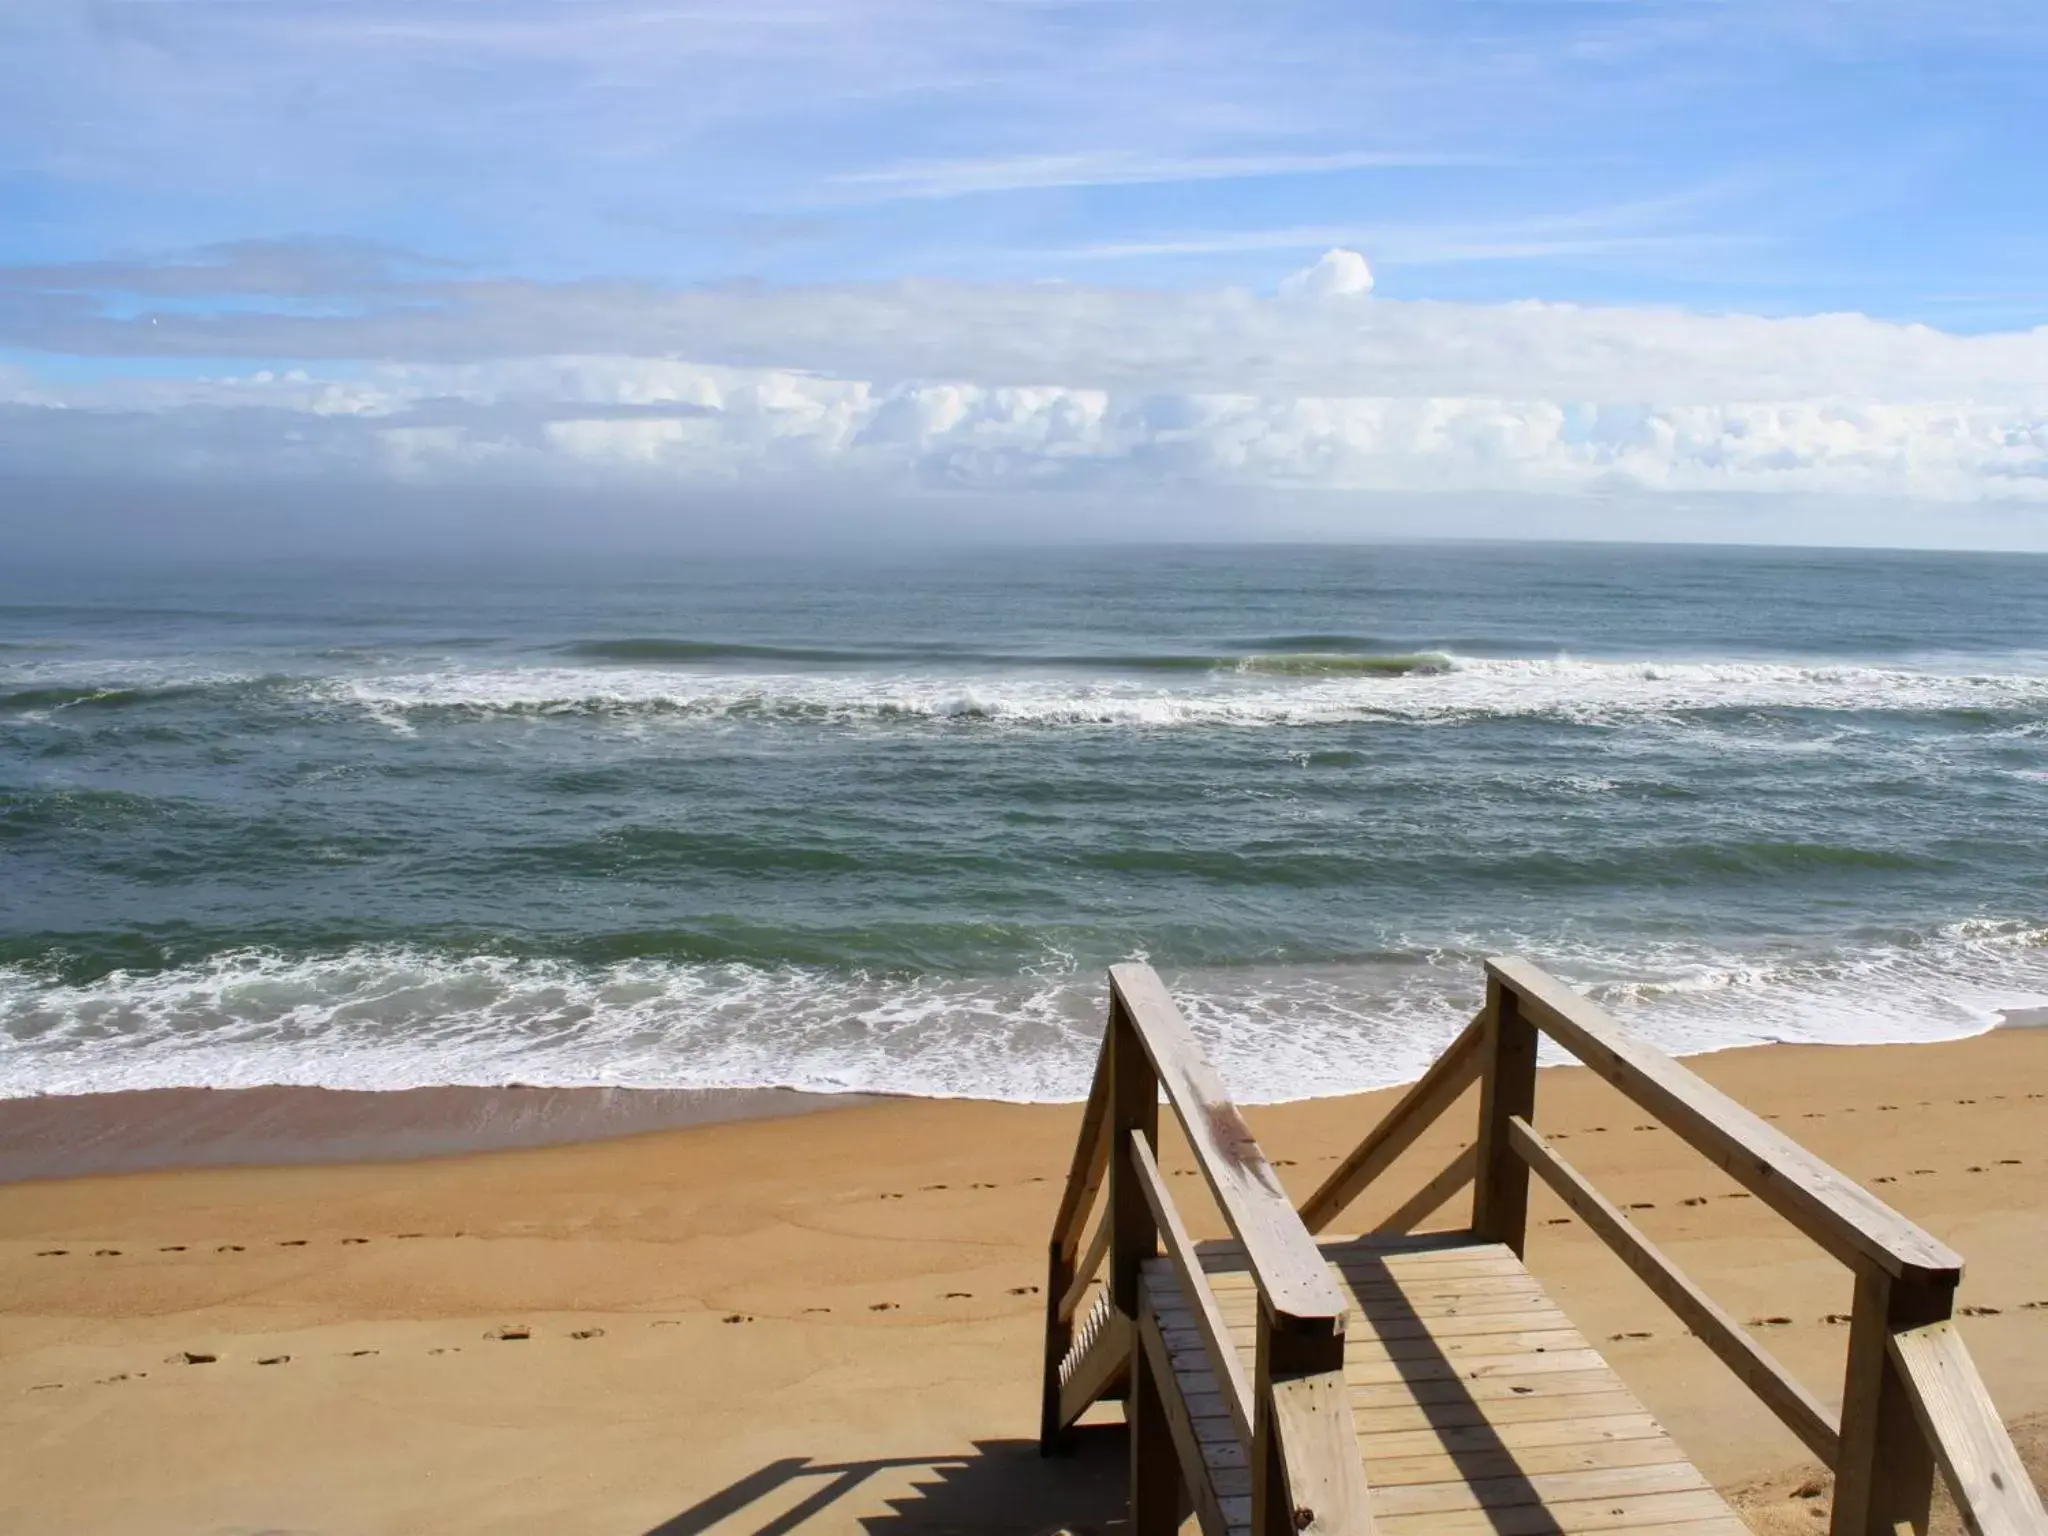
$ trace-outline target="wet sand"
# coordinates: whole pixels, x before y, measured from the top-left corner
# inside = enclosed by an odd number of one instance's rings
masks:
[[[1034,1451],[1045,1238],[1078,1116],[1075,1108],[902,1100],[554,1145],[401,1161],[188,1168],[21,1182],[0,1188],[0,1416],[12,1476],[0,1480],[0,1527],[8,1530],[719,1533],[1107,1530],[1120,1520],[1120,1432],[1092,1433],[1074,1457],[1042,1464]],[[1696,1068],[1966,1254],[1963,1330],[2007,1415],[2048,1411],[2048,1031],[2015,1029],[1936,1047],[1762,1048],[1695,1059]],[[1825,1399],[1838,1399],[1850,1281],[1838,1265],[1582,1069],[1544,1072],[1537,1118],[1566,1153]],[[1532,1207],[1531,1267],[1708,1474],[1728,1487],[1753,1479],[1759,1526],[1818,1529],[1798,1482],[1768,1482],[1804,1461],[1802,1450],[1591,1236],[1538,1188]],[[1306,1191],[1391,1102],[1382,1094],[1250,1111],[1254,1128],[1298,1194]],[[1363,1228],[1448,1159],[1471,1122],[1469,1100],[1338,1226]],[[391,1145],[388,1124],[338,1103],[322,1146]],[[219,1155],[263,1147],[275,1124],[212,1138]],[[507,1109],[472,1109],[502,1127]]]

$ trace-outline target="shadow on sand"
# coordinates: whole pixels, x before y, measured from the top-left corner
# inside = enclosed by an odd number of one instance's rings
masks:
[[[716,1528],[722,1536],[782,1536],[808,1525],[837,1531],[859,1527],[871,1536],[1038,1536],[1065,1528],[1081,1536],[1120,1536],[1125,1527],[1127,1437],[1121,1424],[1077,1429],[1071,1450],[1051,1459],[1041,1458],[1035,1440],[980,1441],[971,1454],[929,1458],[907,1457],[828,1463],[795,1456],[769,1463],[654,1527],[644,1536],[703,1536]],[[856,1514],[844,1504],[884,1473],[897,1491],[880,1500],[887,1512]]]

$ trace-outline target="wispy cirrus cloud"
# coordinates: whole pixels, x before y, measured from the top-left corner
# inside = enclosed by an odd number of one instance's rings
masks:
[[[969,160],[925,161],[843,173],[832,180],[835,185],[873,197],[935,199],[1019,191],[1228,181],[1259,178],[1316,176],[1370,170],[1497,166],[1508,162],[1498,157],[1422,152],[1351,150],[1338,152],[1160,156],[1127,151],[1108,151],[1000,156]]]

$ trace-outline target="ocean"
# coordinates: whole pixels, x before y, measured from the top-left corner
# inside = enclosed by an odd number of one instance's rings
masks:
[[[1102,1021],[1104,966],[1138,956],[1160,968],[1240,1097],[1262,1102],[1357,1090],[1414,1076],[1478,1005],[1483,955],[1528,953],[1674,1051],[1767,1041],[1923,1041],[1974,1033],[2048,997],[2048,559],[2026,556],[1598,546],[1423,545],[1028,550],[823,556],[0,567],[0,1096],[182,1085],[622,1084],[1068,1099],[1084,1094]]]

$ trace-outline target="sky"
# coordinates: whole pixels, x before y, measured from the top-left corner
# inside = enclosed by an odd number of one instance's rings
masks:
[[[2031,0],[1261,0],[747,0],[13,0],[0,11],[0,519],[57,516],[70,496],[160,508],[302,496],[338,521],[385,490],[417,507],[552,495],[715,521],[778,500],[855,521],[913,502],[940,525],[1089,528],[1143,505],[1148,523],[1259,536],[1436,531],[2048,547],[2048,9]]]

